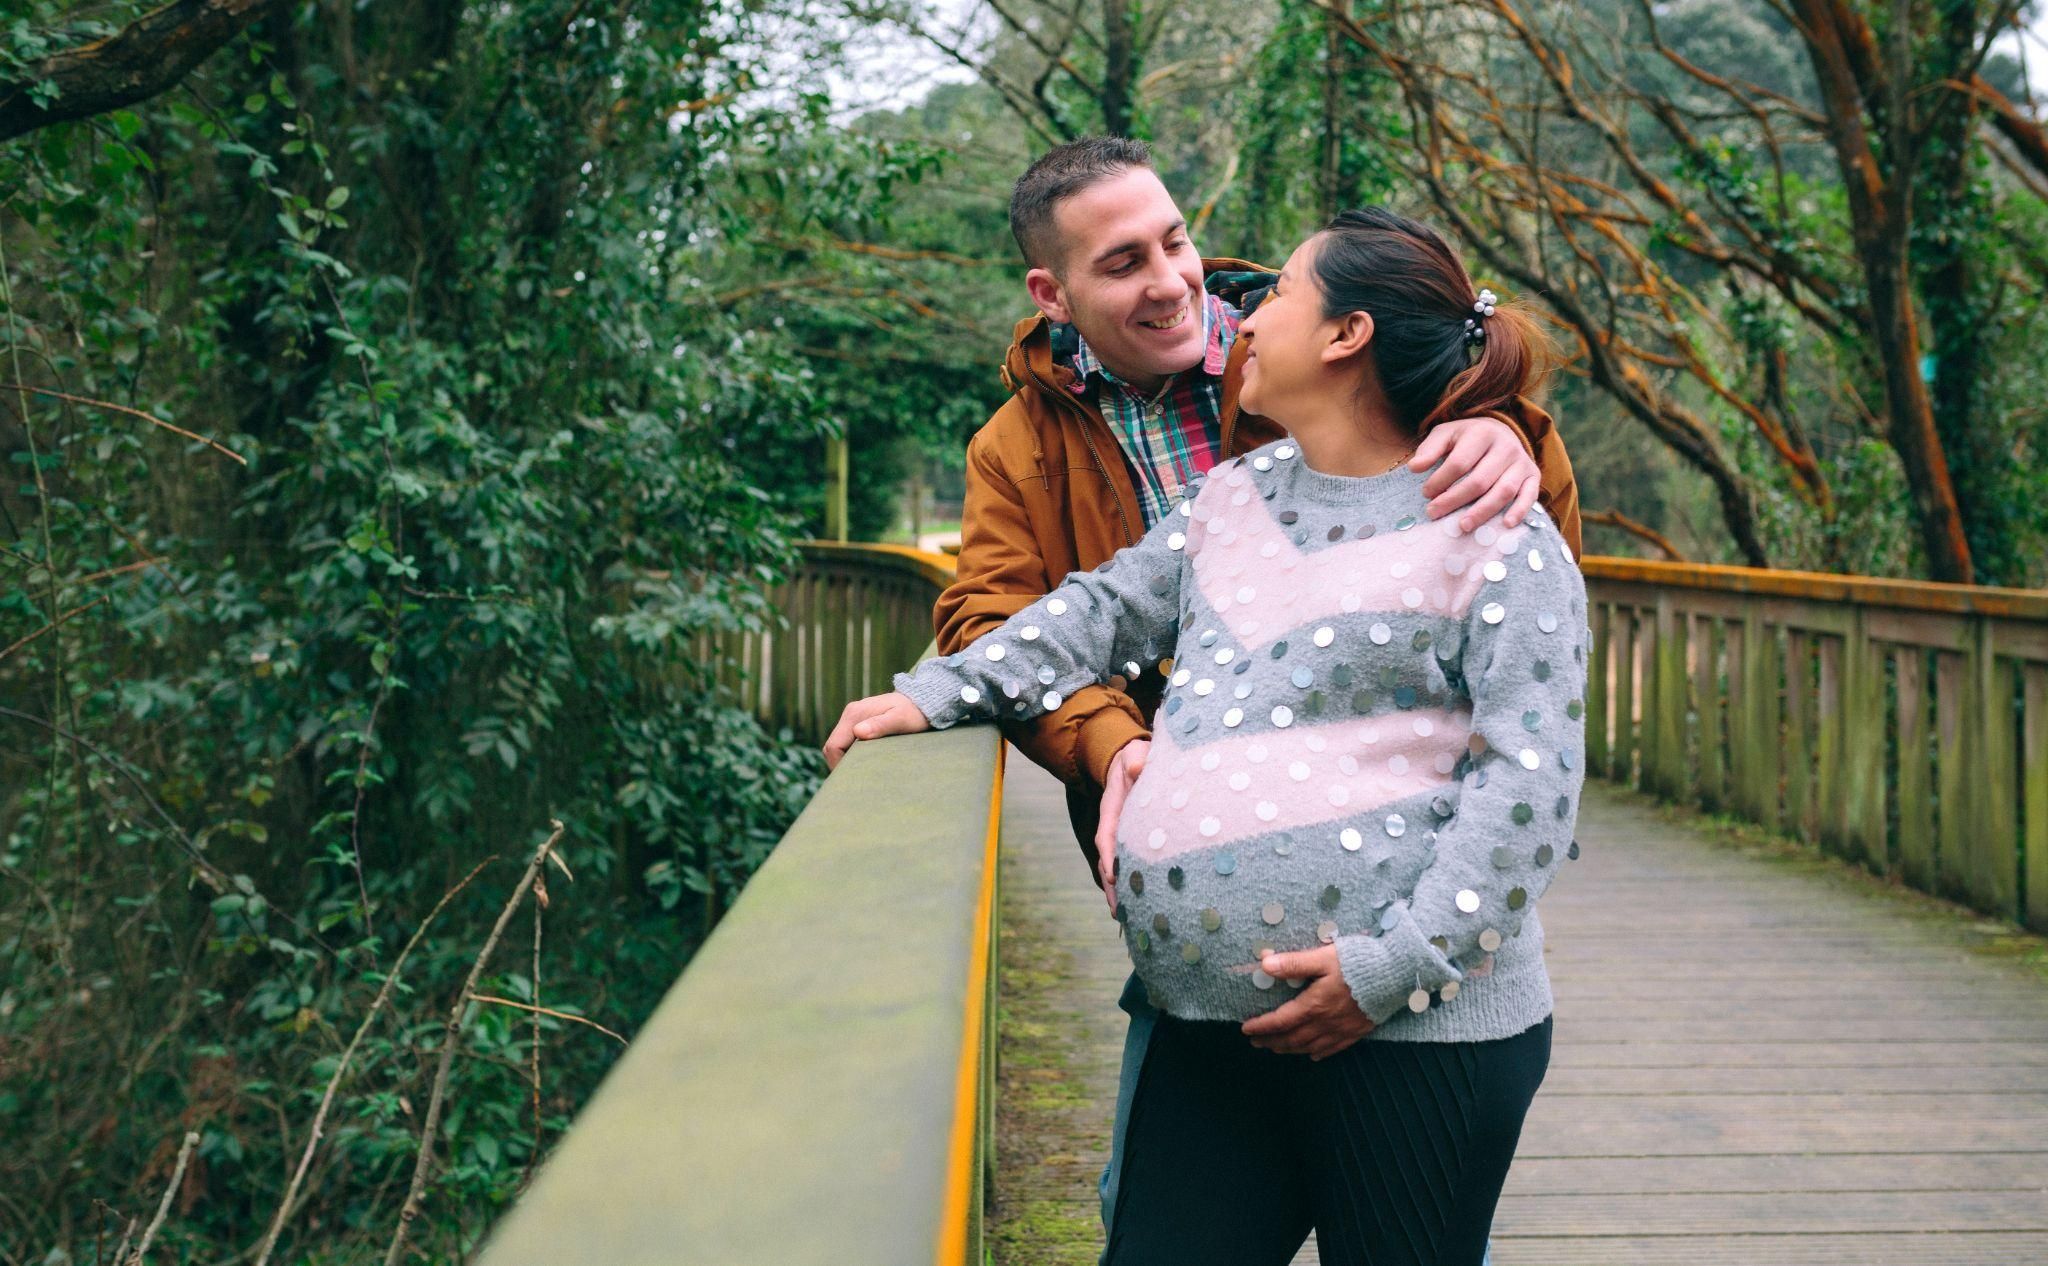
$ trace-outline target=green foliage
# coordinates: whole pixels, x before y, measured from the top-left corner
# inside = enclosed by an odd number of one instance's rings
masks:
[[[5,392],[0,437],[8,456],[0,647],[45,629],[0,662],[0,857],[0,1128],[14,1145],[0,1167],[0,1244],[71,1261],[155,1203],[183,1128],[203,1139],[160,1255],[207,1260],[254,1247],[276,1206],[332,1069],[399,950],[437,900],[490,854],[521,860],[558,817],[578,882],[554,881],[537,983],[523,914],[481,987],[632,1031],[816,785],[817,755],[763,729],[714,687],[704,637],[774,620],[761,595],[790,566],[800,525],[779,487],[794,482],[739,455],[818,442],[847,391],[814,375],[794,330],[753,323],[718,296],[749,280],[757,242],[806,233],[872,235],[935,157],[830,124],[822,96],[763,50],[797,50],[808,75],[832,64],[801,6],[665,0],[621,14],[532,0],[505,6],[297,7],[216,56],[174,91],[132,109],[34,133],[0,151],[0,376],[59,395]],[[406,1191],[446,1009],[513,882],[505,864],[486,870],[431,928],[351,1067],[278,1261],[358,1261],[383,1249]],[[591,1029],[542,1017],[541,1087],[530,1084],[532,1016],[479,1004],[461,1037],[416,1247],[437,1259],[464,1253],[519,1184],[542,1146],[594,1086],[614,1048]],[[0,32],[0,70],[90,34],[43,6]],[[219,450],[155,427],[129,409],[217,441]]]

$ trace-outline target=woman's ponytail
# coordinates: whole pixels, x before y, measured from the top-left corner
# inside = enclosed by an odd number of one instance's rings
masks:
[[[1540,356],[1548,338],[1532,318],[1517,307],[1495,303],[1490,315],[1478,318],[1484,336],[1474,342],[1479,357],[1447,383],[1435,408],[1423,418],[1418,429],[1424,431],[1443,421],[1502,411],[1510,402],[1534,389],[1548,369]]]

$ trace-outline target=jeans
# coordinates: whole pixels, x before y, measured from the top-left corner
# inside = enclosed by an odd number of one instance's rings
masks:
[[[1105,1232],[1104,1262],[1107,1258],[1109,1225],[1116,1200],[1122,1161],[1122,1152],[1134,1095],[1154,1027],[1160,1013],[1149,1002],[1143,986],[1134,972],[1128,977],[1119,999],[1119,1007],[1130,1017],[1120,1069],[1119,1084],[1114,1114],[1111,1153],[1098,1182],[1101,1217]],[[1482,1266],[1491,1266],[1490,1243]]]

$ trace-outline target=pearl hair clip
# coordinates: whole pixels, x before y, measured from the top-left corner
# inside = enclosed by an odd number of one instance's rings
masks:
[[[1467,318],[1464,323],[1464,339],[1468,345],[1483,342],[1485,337],[1484,318],[1492,316],[1499,297],[1489,288],[1482,288],[1473,306],[1476,316]]]

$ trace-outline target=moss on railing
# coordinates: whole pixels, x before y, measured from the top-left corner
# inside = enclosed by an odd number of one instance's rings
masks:
[[[993,727],[964,728],[856,746],[758,871],[486,1246],[485,1266],[670,1266],[674,1263],[882,1264],[983,1262],[982,1215],[993,1124],[995,846],[1003,748]],[[913,663],[951,560],[887,548],[806,547],[807,573],[791,583],[799,606],[785,640],[763,639],[768,680],[798,679],[811,694],[804,724],[834,718],[843,700],[885,686],[887,670]],[[834,636],[825,626],[836,609],[859,635]]]

